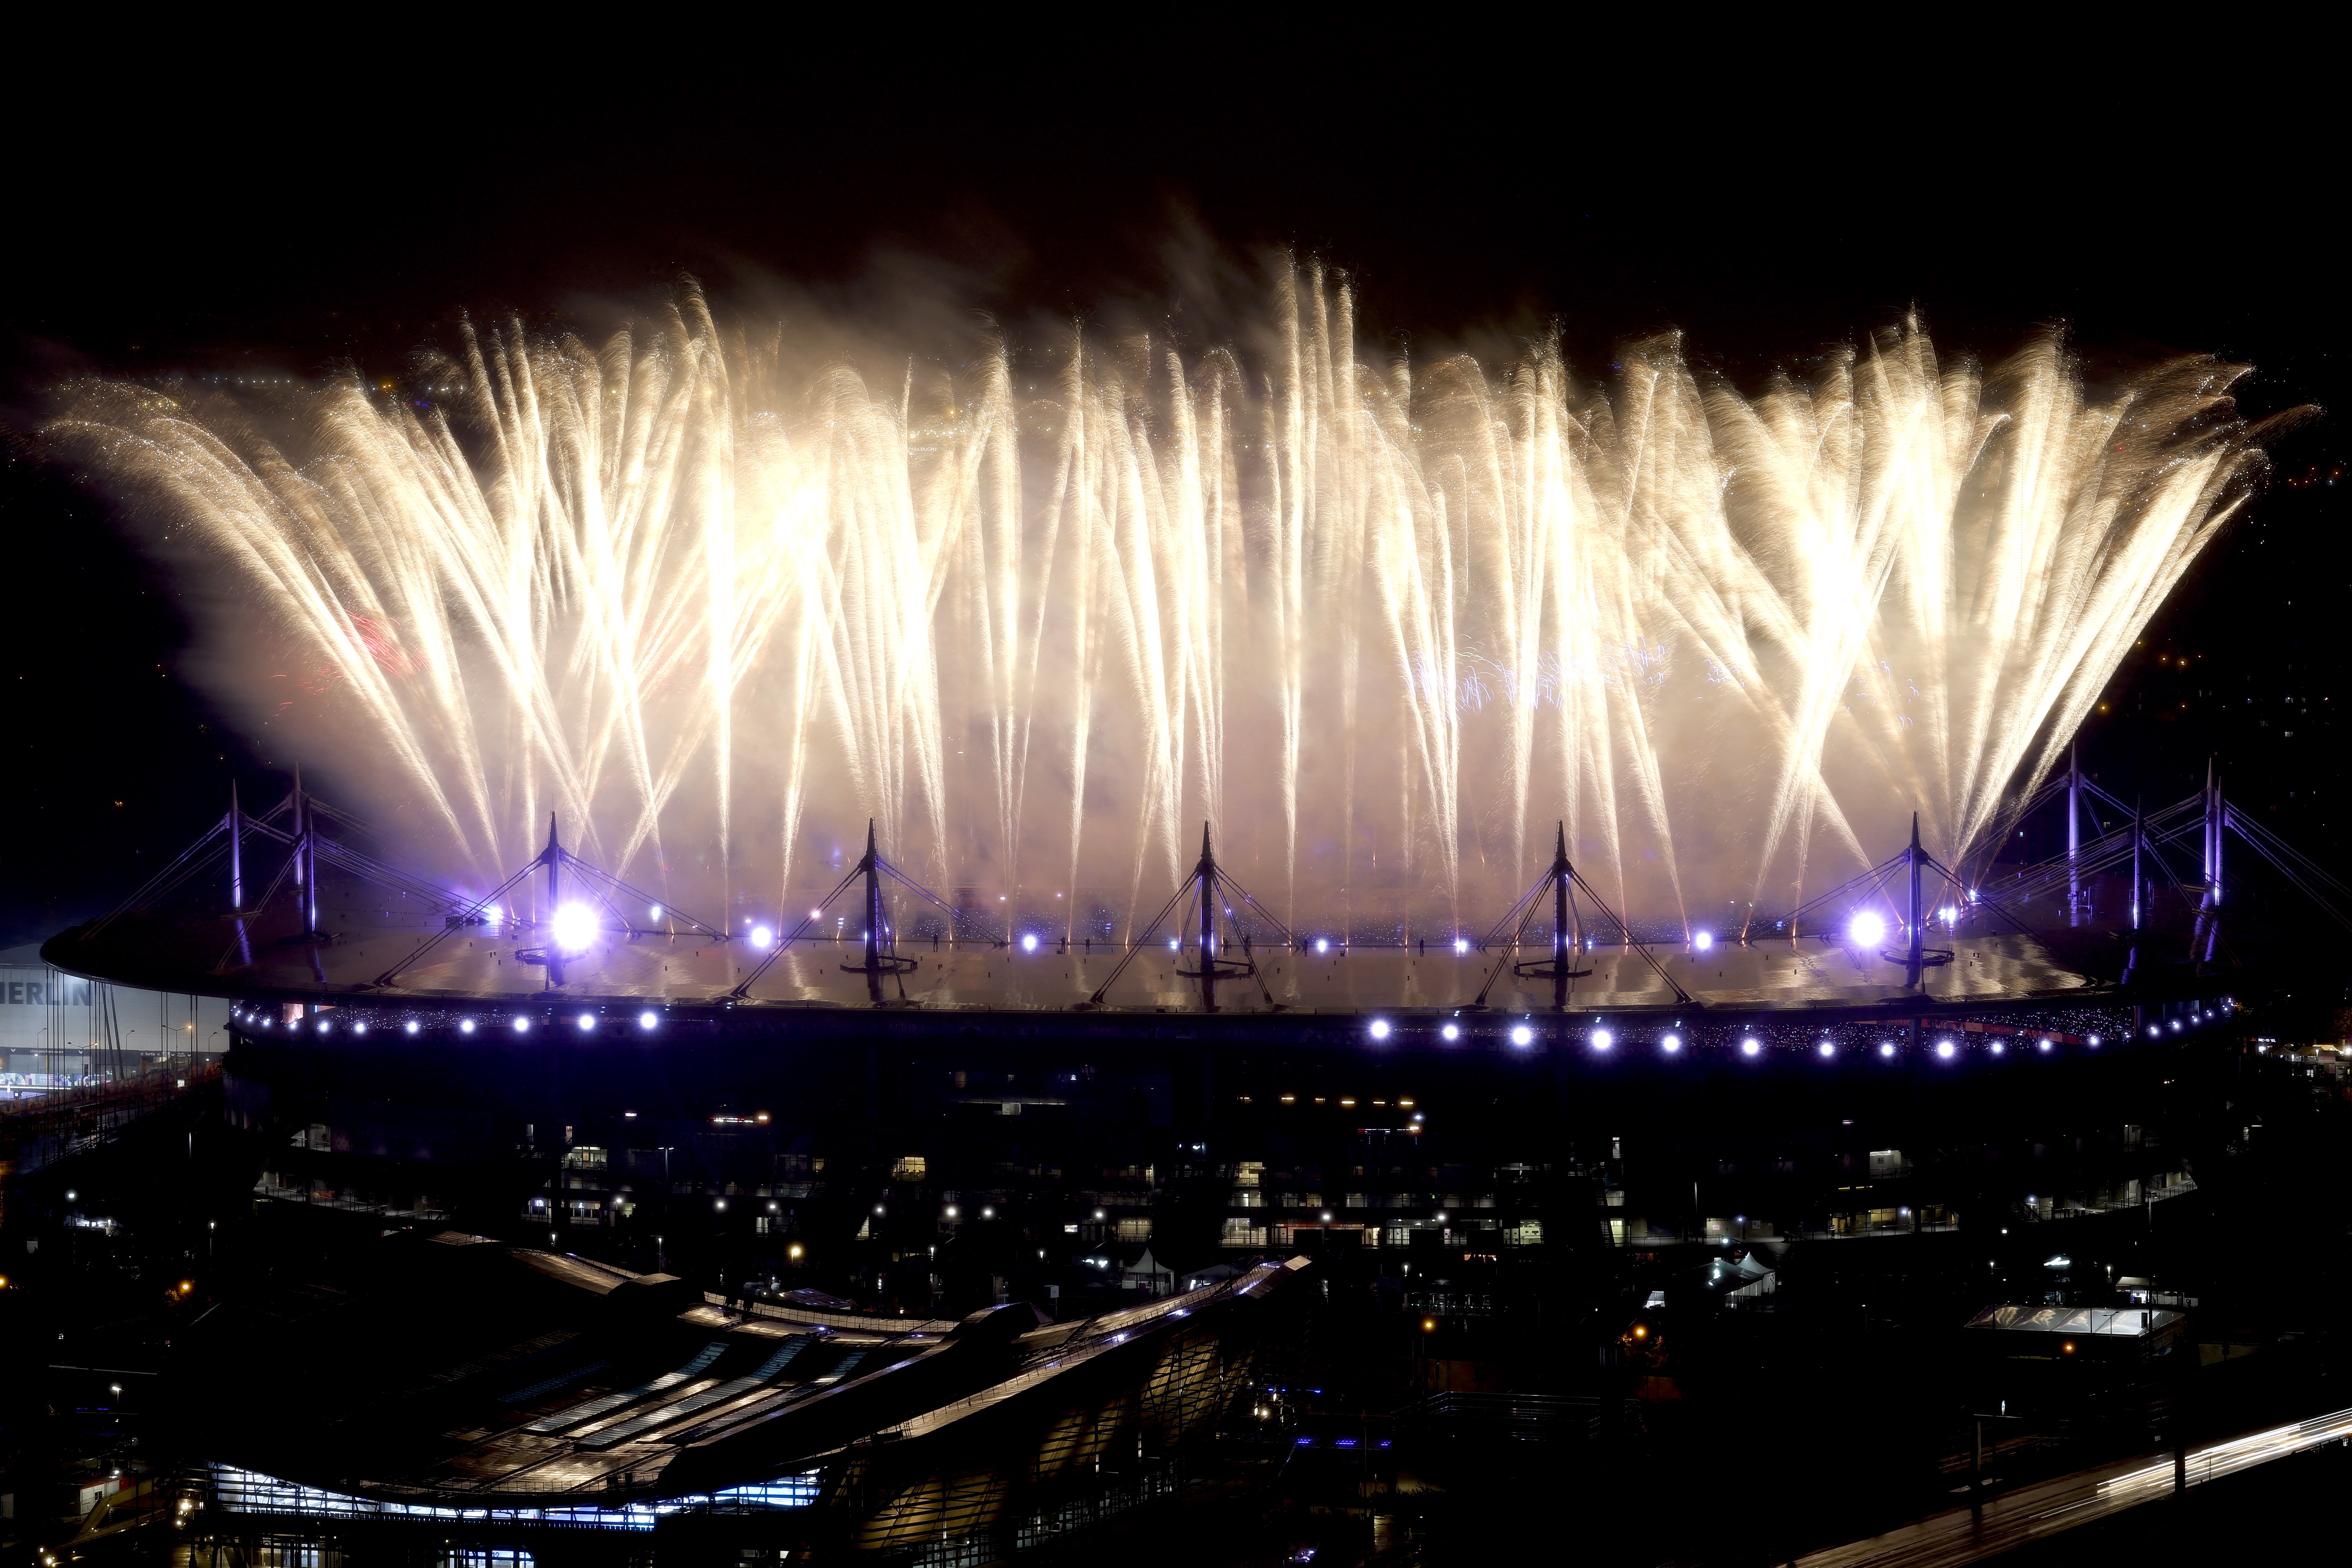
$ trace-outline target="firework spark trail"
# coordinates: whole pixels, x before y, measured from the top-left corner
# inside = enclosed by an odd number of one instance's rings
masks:
[[[2262,455],[2227,398],[2238,369],[2199,359],[2154,366],[2095,400],[2053,341],[1990,370],[1941,362],[1916,321],[1751,397],[1693,374],[1673,337],[1631,346],[1607,387],[1580,387],[1549,343],[1498,373],[1467,357],[1360,363],[1352,294],[1317,268],[1276,277],[1266,356],[1069,333],[1040,386],[1015,387],[1021,348],[990,328],[957,370],[893,359],[877,377],[774,322],[726,323],[696,290],[597,345],[505,322],[429,361],[430,399],[341,378],[262,404],[197,384],[178,394],[98,380],[69,388],[49,434],[245,584],[254,606],[217,627],[232,696],[284,712],[298,749],[450,874],[487,881],[530,854],[552,809],[583,851],[743,920],[813,879],[871,816],[898,859],[1017,915],[1024,866],[1054,868],[1041,904],[1076,935],[1082,896],[1133,910],[1180,871],[1198,821],[1216,823],[1223,856],[1305,923],[1391,922],[1433,934],[1516,892],[1562,819],[1587,870],[1653,925],[1782,900],[1883,854],[1916,809],[1937,854],[1957,861],[2000,836],[2157,607],[2247,493]]]

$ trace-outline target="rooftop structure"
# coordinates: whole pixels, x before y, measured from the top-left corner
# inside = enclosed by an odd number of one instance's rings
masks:
[[[276,1529],[407,1529],[511,1547],[555,1531],[701,1532],[788,1550],[854,1542],[864,1549],[995,1533],[1053,1534],[1055,1522],[1182,1490],[1220,1434],[1254,1410],[1252,1351],[1269,1309],[1305,1260],[1261,1263],[1217,1284],[1076,1322],[1052,1323],[1027,1304],[1003,1304],[957,1321],[889,1319],[757,1303],[739,1308],[675,1279],[454,1232],[394,1235],[364,1260],[367,1280],[311,1281],[223,1307],[184,1348],[200,1423],[196,1536],[220,1542]]]

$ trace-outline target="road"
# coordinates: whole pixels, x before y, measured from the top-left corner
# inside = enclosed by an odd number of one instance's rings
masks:
[[[2175,1458],[2167,1452],[2145,1455],[2007,1492],[1990,1494],[1982,1505],[1934,1515],[1879,1536],[1818,1552],[1797,1559],[1798,1568],[1935,1568],[1975,1563],[2168,1494],[2175,1486]],[[2352,1436],[2352,1408],[2190,1448],[2187,1479],[2193,1486]]]

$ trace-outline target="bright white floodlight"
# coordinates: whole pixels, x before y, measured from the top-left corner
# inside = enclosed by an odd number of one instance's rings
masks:
[[[1447,1023],[1441,1029],[1441,1037],[1449,1043],[1458,1040],[1460,1034],[1460,1030],[1457,1025]]]
[[[1532,1029],[1528,1026],[1521,1025],[1513,1027],[1509,1037],[1512,1044],[1516,1047],[1526,1047],[1531,1044],[1533,1037]]]
[[[1385,1018],[1375,1018],[1370,1024],[1369,1032],[1372,1039],[1379,1041],[1387,1039],[1391,1032],[1391,1026]]]
[[[1593,1049],[1605,1051],[1610,1048],[1613,1042],[1613,1037],[1609,1030],[1603,1028],[1593,1031],[1591,1037]]]
[[[1711,949],[1714,940],[1712,932],[1706,931],[1700,931],[1695,934],[1693,941],[1696,950],[1703,952]]]
[[[1022,946],[1024,952],[1035,952],[1038,943],[1037,938],[1033,932],[1023,935],[1022,942]]]
[[[1882,917],[1874,911],[1864,910],[1856,914],[1850,922],[1849,932],[1856,946],[1874,949],[1885,939],[1885,924]]]
[[[562,905],[555,913],[551,923],[554,941],[559,949],[570,952],[577,952],[588,947],[594,940],[597,925],[594,911],[583,904],[573,902]]]
[[[1752,1036],[1742,1039],[1739,1047],[1743,1056],[1753,1057],[1760,1053],[1760,1042]]]

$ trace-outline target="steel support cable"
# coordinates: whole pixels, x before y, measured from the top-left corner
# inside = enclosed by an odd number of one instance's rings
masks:
[[[1214,952],[1204,948],[1199,959],[1202,966],[1199,971],[1176,970],[1178,977],[1206,980],[1251,978],[1256,984],[1268,1008],[1281,1012],[1285,1006],[1275,999],[1252,951],[1250,935],[1243,935],[1244,958],[1238,961],[1219,958]],[[1181,957],[1182,939],[1181,933],[1197,929],[1194,919],[1198,911],[1203,879],[1197,873],[1187,880],[1188,891],[1179,891],[1187,900],[1177,924],[1177,950]],[[1286,949],[1297,942],[1280,921],[1258,905],[1239,882],[1217,868],[1214,872],[1215,879],[1241,894],[1243,905],[1261,914],[1282,934]],[[1216,907],[1226,916],[1228,939],[1234,924],[1233,907],[1221,903]],[[1219,963],[1239,965],[1221,972],[1216,967]]]
[[[2273,854],[2267,846],[2250,838],[2246,841],[2287,879],[2291,885],[2319,907],[2321,910],[2348,931],[2352,931],[2352,921],[2337,910],[2332,902],[2305,880],[2290,864]]]
[[[362,819],[314,795],[305,797],[310,805],[321,814],[336,821],[352,831],[362,833],[373,833],[373,827]]]
[[[2258,835],[2267,841],[2272,848],[2303,866],[2309,876],[2336,891],[2339,897],[2352,900],[2352,889],[2315,860],[2303,853],[2273,830],[2255,820],[2242,816],[2233,809],[2225,809],[2225,824],[2235,828],[2242,837],[2251,839]]]
[[[131,909],[151,907],[160,903],[193,879],[219,865],[227,857],[226,841],[205,847],[201,842],[135,894],[131,901],[119,908],[116,913],[126,912]],[[105,920],[110,921],[116,916],[111,912]],[[91,935],[101,928],[93,925]]]
[[[292,874],[298,858],[289,855],[280,865],[277,872],[259,898],[248,909],[257,913],[265,909]],[[220,956],[212,966],[212,973],[223,973],[227,967],[230,955],[246,947],[247,939],[243,930],[243,915],[236,920],[238,932],[224,947]]]
[[[974,919],[959,911],[923,885],[908,877],[888,861],[877,856],[877,869],[949,915],[951,939],[960,940],[964,926]],[[992,931],[988,938],[992,943],[1000,941]]]
[[[877,855],[875,867],[878,872],[896,881],[929,903],[953,916],[959,913],[943,900],[922,884],[910,878],[886,858]]]
[[[573,855],[571,851],[559,847],[553,852],[560,857],[560,865],[577,871],[649,910],[659,906],[666,916],[712,940],[722,942],[730,940],[727,934],[629,884],[598,866]],[[638,930],[614,909],[615,916],[625,930],[635,932]],[[646,934],[675,934],[647,931]]]
[[[1141,932],[1131,943],[1109,975],[1090,994],[1083,1006],[1096,1006],[1136,957],[1151,942],[1162,921],[1187,900],[1200,895],[1203,879],[1197,867],[1194,874],[1185,878]],[[1276,928],[1286,947],[1304,947],[1297,937],[1228,871],[1207,859],[1205,840],[1204,854],[1210,876],[1241,894],[1244,905]],[[1261,976],[1259,983],[1269,1005],[1276,1005]]]
[[[405,891],[424,893],[454,905],[463,904],[463,898],[350,846],[321,835],[313,839],[320,853],[332,856],[341,866],[357,875]]]
[[[1216,869],[1216,879],[1241,894],[1244,905],[1255,916],[1267,921],[1282,938],[1285,946],[1298,946],[1298,940],[1287,926],[1276,916],[1237,879],[1221,867]],[[1226,917],[1233,918],[1228,909]]]
[[[1850,879],[1845,882],[1813,898],[1784,916],[1783,920],[1792,930],[1796,922],[1824,907],[1845,898],[1855,889],[1867,884],[1875,889],[1884,886],[1885,878],[1906,867],[1908,853],[1906,849]]]
[[[210,828],[130,896],[92,924],[85,936],[95,936],[121,914],[134,909],[144,907],[160,890],[175,884],[177,874],[216,839],[226,837],[228,820],[224,816],[214,823]]]
[[[748,996],[750,989],[821,916],[843,893],[863,878],[866,868],[862,859],[812,911],[810,915],[802,920],[750,973],[732,989],[730,994],[740,998]]]
[[[1489,933],[1489,940],[1481,943],[1483,949],[1503,944],[1504,952],[1471,1005],[1474,1008],[1483,1008],[1492,986],[1500,977],[1504,968],[1512,963],[1533,918],[1540,897],[1557,879],[1559,868],[1556,861],[1511,908],[1519,916],[1507,944],[1499,942],[1500,926]]]
[[[432,934],[415,949],[381,973],[373,984],[379,986],[390,985],[400,973],[412,966],[457,931],[474,922],[499,900],[541,868],[548,858],[543,851],[493,889],[467,906],[457,915],[448,918],[442,930]]]
[[[2308,893],[2306,883],[2315,883],[2342,899],[2352,900],[2352,889],[2325,868],[2263,825],[2230,809],[2225,811],[2224,825],[2236,830],[2242,840],[2264,852],[2276,864],[2299,867],[2303,879],[2297,885]]]
[[[402,894],[421,897],[445,913],[457,911],[466,906],[462,897],[409,876],[373,859],[354,853],[332,840],[321,837],[314,841],[319,858],[326,864]]]
[[[1081,1005],[1091,1006],[1099,1005],[1103,996],[1155,934],[1160,924],[1182,900],[1197,878],[1192,878],[1181,883],[1144,930],[1142,935],[1132,942],[1111,973]]]
[[[1511,945],[1516,946],[1527,922],[1521,918],[1522,910],[1532,906],[1550,882],[1551,872],[1548,869],[1505,913],[1498,921],[1480,940],[1478,944],[1482,950],[1489,949],[1503,942],[1506,928],[1512,928]]]
[[[2105,834],[2079,848],[2072,860],[2062,855],[2021,869],[2007,886],[2006,892],[2012,897],[2032,889],[2031,896],[2041,896],[2045,886],[2062,882],[2074,876],[2084,875],[2128,858],[2133,840],[2133,831],[2127,826]],[[2200,823],[2201,816],[2166,825],[2187,806],[2196,806],[2196,801],[2180,803],[2147,819],[2146,839],[2150,842],[2172,843],[2186,838]]]
[[[2031,927],[2000,900],[1979,888],[1972,889],[1948,868],[1923,851],[1920,858],[1923,866],[1938,873],[1954,891],[1970,899],[1970,907],[1989,909],[2011,924],[2021,934],[2031,937],[2034,934]]]
[[[2050,779],[2033,795],[2003,814],[1997,832],[1988,837],[2004,840],[2018,824],[2045,805],[2051,804],[2066,791],[2069,782],[2067,775],[2060,774]]]
[[[2183,903],[2193,910],[2197,900],[2191,896],[2183,881],[2174,870],[2170,863],[2160,852],[2156,845],[2152,844],[2148,846],[2148,858],[2154,860],[2167,880],[2179,896]]]
[[[1634,949],[1684,1004],[1691,1004],[1694,1000],[1671,976],[1650,951],[1648,944],[1636,937],[1630,924],[1618,916],[1583,876],[1570,864],[1568,870],[1572,889],[1582,890],[1593,907],[1617,931],[1623,945]]]
[[[2128,860],[2132,850],[2129,833],[2097,841],[2075,860],[2033,868],[2031,874],[2007,885],[2002,890],[2003,896],[2024,902],[2064,889],[2074,878],[2091,876]]]
[[[1636,951],[1684,1005],[1695,1005],[1695,999],[1679,985],[1627,924],[1606,903],[1570,862],[1565,869],[1571,888],[1581,890],[1607,923],[1604,929],[1613,928],[1625,947]],[[1539,905],[1542,893],[1553,887],[1561,871],[1558,864],[1547,870],[1531,889],[1513,907],[1524,910],[1508,945],[1471,1005],[1484,1008],[1486,999],[1505,967],[1510,964]],[[1559,941],[1566,941],[1566,933],[1558,933]]]
[[[2312,886],[2290,862],[2274,853],[2269,845],[2241,829],[2242,839],[2273,866],[2296,889],[2319,907],[2321,910],[2348,931],[2352,931],[2352,919],[2338,910],[2335,903]]]

